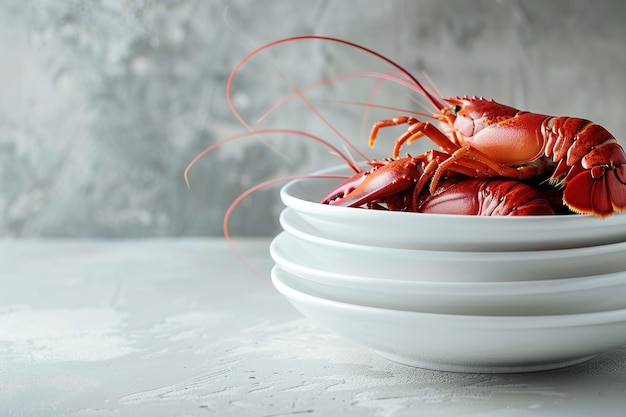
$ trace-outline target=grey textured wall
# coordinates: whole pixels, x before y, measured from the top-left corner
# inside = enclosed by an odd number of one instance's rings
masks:
[[[34,1],[2,0],[0,10],[0,236],[151,236],[220,235],[223,211],[238,194],[260,180],[301,173],[340,163],[324,148],[299,138],[274,136],[270,141],[289,158],[282,158],[252,138],[235,142],[201,160],[191,173],[192,189],[187,190],[181,174],[196,153],[215,141],[245,130],[231,114],[224,97],[225,83],[233,66],[254,47],[287,36],[311,33],[345,38],[379,50],[416,73],[427,71],[445,95],[481,95],[536,112],[586,117],[601,123],[621,139],[626,135],[625,101],[626,95],[626,8],[623,1],[424,0],[420,1],[329,0],[304,2],[281,0],[169,0]],[[392,69],[360,52],[321,41],[282,45],[249,62],[235,80],[235,103],[250,122],[291,90],[268,62],[277,66],[299,88],[327,77],[351,71]],[[365,100],[372,86],[353,79],[316,91],[314,104],[340,131],[361,145],[364,141],[360,131],[362,108],[320,100]],[[234,215],[231,229],[238,234],[266,235],[274,232],[279,208],[276,187],[247,200]],[[256,127],[304,129],[338,142],[335,135],[302,102],[292,101]],[[379,99],[397,106],[412,107],[404,91],[390,86],[382,88]],[[382,156],[391,149],[381,145],[367,155]],[[222,15],[228,6],[228,20],[238,33],[229,30]],[[387,117],[389,113],[373,114],[370,118]]]

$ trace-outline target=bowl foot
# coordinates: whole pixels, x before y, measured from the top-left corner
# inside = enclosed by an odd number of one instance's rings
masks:
[[[444,363],[422,360],[417,357],[407,356],[388,352],[374,351],[380,356],[388,360],[405,365],[431,370],[448,372],[471,373],[518,373],[535,372],[559,369],[583,363],[595,358],[599,354],[595,354],[574,358],[550,362],[530,362],[526,364],[487,363],[483,362],[465,363]]]

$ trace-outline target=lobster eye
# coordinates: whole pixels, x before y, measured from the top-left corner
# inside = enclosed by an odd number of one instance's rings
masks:
[[[462,106],[460,105],[455,105],[452,110],[453,115],[456,115],[462,108]]]

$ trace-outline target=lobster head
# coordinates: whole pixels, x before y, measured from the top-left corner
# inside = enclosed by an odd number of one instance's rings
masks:
[[[443,100],[450,105],[441,110],[445,122],[457,132],[461,134],[466,138],[471,138],[485,128],[512,118],[520,111],[512,107],[497,103],[492,99],[465,96],[465,97],[448,98]]]

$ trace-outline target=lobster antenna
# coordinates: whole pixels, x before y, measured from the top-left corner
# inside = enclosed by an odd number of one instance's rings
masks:
[[[249,132],[254,132],[255,130],[236,110],[232,101],[230,90],[230,78],[227,87],[226,96],[229,107],[234,115],[243,127],[244,126]],[[252,48],[254,46],[238,31],[230,23],[228,19],[228,6],[224,8],[223,17],[223,21],[232,32],[245,44]],[[255,136],[271,150],[289,162],[289,157],[268,142],[260,134]],[[236,70],[231,71],[231,79],[233,74]]]
[[[299,90],[299,92],[304,93],[308,92],[314,89],[328,84],[334,82],[349,78],[362,77],[372,77],[378,80],[386,80],[410,88],[414,86],[408,81],[394,77],[389,73],[383,73],[372,71],[358,71],[360,72],[355,72],[343,74],[325,79],[310,85]],[[279,107],[286,103],[288,101],[298,96],[297,91],[291,94],[282,98],[265,112],[257,120],[257,122],[261,122]]]
[[[317,136],[307,132],[289,129],[265,129],[249,132],[243,132],[220,140],[210,145],[196,155],[186,168],[183,175],[186,183],[189,189],[190,185],[188,175],[190,170],[196,162],[209,152],[218,147],[228,142],[245,137],[256,136],[271,134],[288,134],[306,137],[318,142],[326,146],[330,149],[332,154],[339,156],[356,174],[361,171],[357,164],[353,162],[353,159],[343,154],[339,149],[329,142]]]
[[[269,43],[253,51],[241,62],[239,66],[251,56],[263,50],[282,43],[301,40],[309,40],[313,39],[330,41],[342,44],[359,49],[372,55],[384,61],[398,70],[413,84],[414,89],[421,93],[434,107],[438,111],[446,106],[445,102],[431,92],[411,74],[408,70],[389,58],[371,49],[353,42],[338,38],[319,35],[301,35],[280,39]]]
[[[363,113],[360,132],[360,136],[365,137],[368,124],[368,120],[371,110],[371,106],[366,106]],[[369,96],[367,100],[367,104],[372,104],[377,93],[384,80],[383,78],[378,78],[375,83],[370,92]]]
[[[424,110],[424,111],[428,111],[429,110],[425,104],[421,101],[420,101],[416,98],[410,95],[407,95],[407,98],[413,103]],[[423,113],[417,112],[413,112],[418,115],[425,116],[425,114]],[[436,119],[438,119],[437,118],[431,115],[429,115],[425,117],[428,117]]]
[[[232,241],[229,229],[229,220],[234,210],[239,204],[244,199],[254,192],[272,185],[293,180],[307,178],[335,178],[344,179],[349,178],[349,175],[333,174],[316,174],[308,175],[298,175],[269,180],[254,186],[245,191],[236,198],[227,209],[223,219],[223,231],[225,239],[234,254],[245,266],[259,278],[264,281],[265,277],[249,263],[241,253],[237,250]]]
[[[423,77],[427,80],[430,86],[434,91],[437,96],[441,99],[443,98],[443,95],[441,91],[438,87],[437,85],[427,72],[424,70],[421,72]]]
[[[398,107],[381,104],[366,102],[350,101],[327,99],[313,99],[312,101],[328,102],[330,103],[350,105],[368,107],[392,111],[398,113],[404,113],[427,118],[437,120],[437,117],[431,114],[413,110],[400,107]],[[421,103],[418,101],[413,101],[418,105]],[[409,96],[408,99],[414,100],[414,98]]]
[[[354,166],[358,168],[358,163],[350,152],[349,148],[344,144],[342,142],[342,146],[344,150],[346,157],[350,159],[352,162]]]
[[[418,91],[422,93],[433,106],[438,110],[446,106],[443,101],[432,93],[426,88],[407,70],[389,58],[369,48],[349,41],[337,38],[318,35],[305,35],[301,36],[290,37],[267,44],[270,46],[284,42],[308,39],[317,39],[340,43],[346,45],[359,49],[371,54],[386,62],[397,69],[409,79],[414,85]]]
[[[321,114],[293,83],[277,66],[267,59],[262,58],[267,64],[271,66],[274,70],[306,105],[326,125],[343,141],[349,145],[360,157],[367,161],[369,159],[364,154]],[[253,130],[251,127],[240,115],[235,108],[231,98],[231,92],[232,82],[235,75],[239,70],[248,60],[262,51],[271,47],[288,41],[289,38],[272,42],[255,49],[244,57],[233,69],[228,79],[226,88],[227,92],[227,100],[232,113],[248,130]],[[224,20],[226,25],[249,46],[250,42],[248,41],[234,29],[228,20],[227,15],[228,7],[224,12]]]

